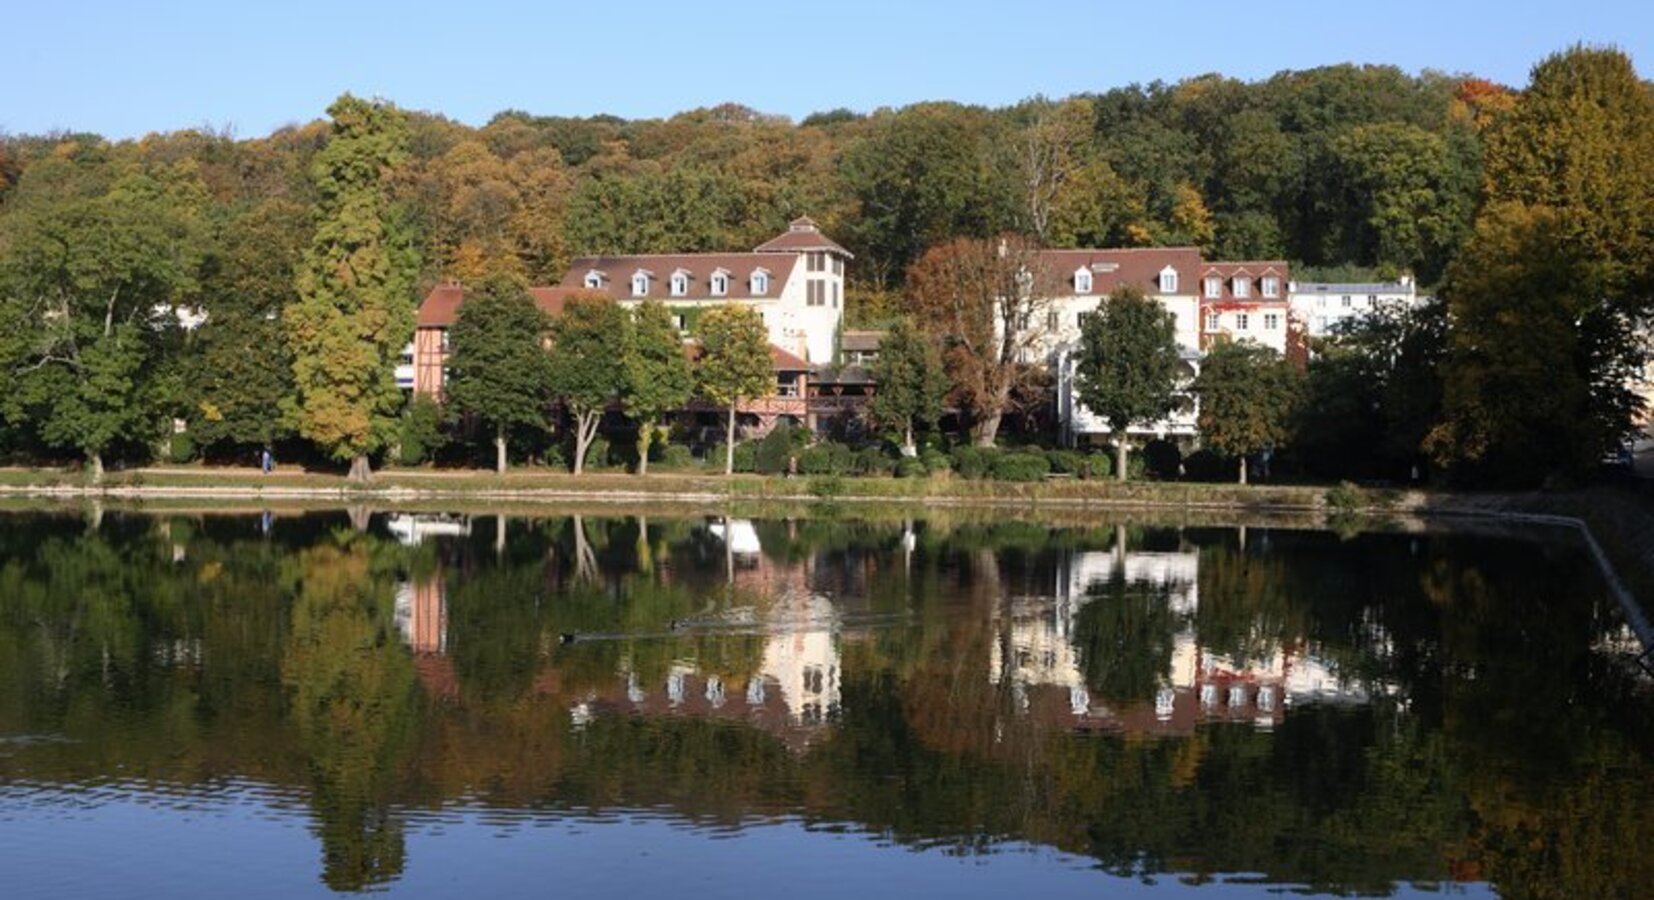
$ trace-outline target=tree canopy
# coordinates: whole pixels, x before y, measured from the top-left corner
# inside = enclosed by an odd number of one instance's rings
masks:
[[[1301,373],[1272,349],[1247,341],[1221,341],[1211,349],[1193,386],[1200,402],[1198,421],[1202,443],[1218,452],[1239,458],[1239,481],[1247,482],[1248,456],[1287,445],[1292,436],[1291,424],[1300,398]]]
[[[507,437],[513,428],[544,429],[552,398],[552,363],[542,343],[549,329],[549,320],[518,283],[505,276],[496,276],[484,283],[462,307],[449,334],[449,374],[445,389],[446,397],[457,411],[474,416],[493,429],[496,449],[496,471],[503,474],[507,464]]]
[[[726,447],[726,474],[733,474],[736,413],[741,401],[772,393],[776,383],[766,328],[759,313],[748,307],[726,304],[711,309],[700,318],[697,328],[700,351],[696,373],[698,391],[704,398],[727,409]]]
[[[1175,338],[1175,317],[1169,310],[1134,286],[1116,288],[1084,321],[1074,372],[1078,401],[1108,424],[1116,443],[1118,480],[1127,480],[1127,433],[1131,427],[1152,425],[1175,409],[1180,360]]]
[[[649,300],[638,306],[634,313],[633,335],[625,360],[626,383],[624,400],[627,411],[638,423],[638,473],[646,475],[650,448],[660,416],[683,407],[694,391],[694,379],[681,337],[669,311],[659,301]]]

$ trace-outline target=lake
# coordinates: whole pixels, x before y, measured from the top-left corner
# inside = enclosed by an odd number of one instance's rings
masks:
[[[1327,532],[1272,522],[1236,528],[1144,520],[1056,524],[997,512],[741,519],[702,515],[479,515],[346,511],[233,514],[20,512],[0,514],[0,863],[6,897],[298,897],[373,890],[400,896],[978,896],[1269,896],[1291,893],[1634,898],[1654,890],[1654,685],[1634,661],[1640,651],[1586,550],[1566,531],[1491,528]]]

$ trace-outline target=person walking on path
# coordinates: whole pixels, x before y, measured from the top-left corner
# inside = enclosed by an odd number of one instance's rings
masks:
[[[272,473],[273,469],[273,457],[270,449],[267,447],[261,451],[261,467],[263,474],[267,475]]]

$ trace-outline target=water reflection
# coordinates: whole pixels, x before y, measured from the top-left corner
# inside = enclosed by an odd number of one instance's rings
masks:
[[[1082,855],[1110,874],[1153,879],[1170,892],[1227,873],[1256,873],[1264,884],[1389,893],[1413,884],[1487,882],[1506,895],[1632,896],[1654,876],[1639,849],[1654,835],[1649,683],[1628,661],[1637,650],[1579,547],[1534,536],[1364,535],[1348,540],[1316,532],[1116,526],[1061,528],[1021,521],[566,517],[338,514],[150,517],[105,511],[97,528],[63,516],[11,516],[0,535],[0,834],[48,797],[80,796],[95,806],[135,797],[209,794],[266,816],[304,809],[320,848],[320,882],[337,891],[417,883],[413,835],[526,821],[627,822],[654,815],[747,833],[756,821],[800,821],[968,855],[1031,845]],[[78,840],[71,826],[30,827],[32,841]],[[881,858],[895,884],[912,875],[897,853]],[[462,825],[455,810],[482,810],[487,824]]]

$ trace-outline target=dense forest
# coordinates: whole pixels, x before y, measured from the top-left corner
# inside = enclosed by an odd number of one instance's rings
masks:
[[[0,372],[4,372],[4,450],[34,457],[144,458],[174,418],[187,420],[194,445],[249,449],[299,432],[343,459],[386,447],[396,402],[378,387],[424,290],[441,279],[554,282],[576,254],[748,249],[806,214],[856,254],[847,306],[850,325],[884,326],[902,315],[905,274],[927,249],[951,240],[1019,233],[1044,246],[1199,245],[1210,258],[1289,258],[1302,276],[1413,273],[1452,300],[1456,282],[1469,305],[1456,320],[1497,330],[1507,304],[1554,311],[1558,330],[1536,354],[1575,374],[1545,416],[1593,423],[1591,433],[1547,450],[1544,424],[1482,403],[1490,390],[1521,398],[1533,372],[1502,370],[1485,349],[1502,341],[1526,357],[1533,335],[1481,335],[1443,370],[1405,452],[1477,464],[1491,445],[1540,442],[1513,478],[1594,457],[1626,427],[1633,401],[1610,385],[1638,365],[1625,335],[1648,306],[1654,226],[1654,99],[1618,51],[1577,48],[1540,63],[1526,91],[1467,77],[1354,64],[1283,73],[1256,83],[1211,75],[992,109],[939,101],[863,114],[839,109],[794,121],[729,104],[656,120],[546,117],[506,110],[478,129],[435,115],[342,97],[325,119],[249,139],[199,129],[113,142],[92,134],[0,135]],[[371,292],[373,358],[357,360],[345,393],[370,397],[349,440],[327,438],[347,423],[318,423],[303,358],[350,329],[324,315],[348,269],[349,291]],[[191,332],[157,308],[205,313],[205,326]],[[1506,298],[1507,278],[1533,286]]]

